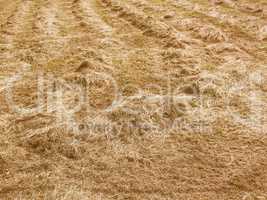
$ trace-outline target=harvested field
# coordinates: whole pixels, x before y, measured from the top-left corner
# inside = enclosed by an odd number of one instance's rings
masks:
[[[141,200],[267,200],[267,0],[16,0],[10,1],[0,0],[0,200],[58,200]]]

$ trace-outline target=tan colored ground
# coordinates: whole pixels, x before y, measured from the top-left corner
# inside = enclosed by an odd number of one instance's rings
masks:
[[[0,199],[23,199],[98,200],[102,199],[189,200],[267,200],[267,16],[267,0],[84,0],[0,0],[0,187]],[[22,108],[27,109],[34,108],[38,105],[41,109],[23,113]],[[78,104],[82,104],[74,112],[69,111]]]

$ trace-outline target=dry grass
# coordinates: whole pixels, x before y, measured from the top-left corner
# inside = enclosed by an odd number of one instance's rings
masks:
[[[267,193],[267,154],[266,83],[267,78],[266,41],[266,3],[261,0],[256,1],[243,0],[237,1],[225,0],[216,6],[207,0],[196,1],[154,0],[96,0],[92,1],[80,0],[36,0],[8,2],[0,0],[0,168],[0,199],[57,199],[61,200],[78,199],[98,200],[103,199],[151,199],[155,200],[184,199],[209,199],[228,200],[267,199]]]

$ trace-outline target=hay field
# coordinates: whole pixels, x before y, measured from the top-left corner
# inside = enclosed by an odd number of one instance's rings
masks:
[[[0,200],[177,200],[267,200],[267,0],[12,0],[0,0]]]

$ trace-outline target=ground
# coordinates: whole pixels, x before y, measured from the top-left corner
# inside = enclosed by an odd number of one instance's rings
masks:
[[[0,0],[0,187],[0,200],[14,199],[107,200],[111,199],[184,200],[236,200],[267,199],[267,44],[267,2],[262,0],[88,0]]]

